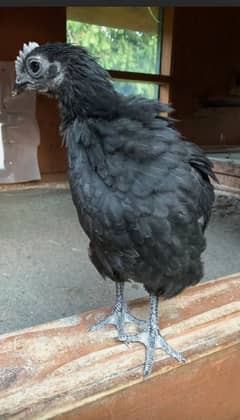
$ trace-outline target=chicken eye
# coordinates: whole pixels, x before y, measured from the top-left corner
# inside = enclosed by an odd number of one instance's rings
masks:
[[[34,60],[30,62],[29,67],[33,75],[34,73],[34,75],[37,74],[40,70],[41,66],[39,62]]]

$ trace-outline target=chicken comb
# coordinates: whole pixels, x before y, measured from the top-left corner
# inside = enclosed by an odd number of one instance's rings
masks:
[[[19,50],[19,53],[15,61],[15,65],[16,73],[18,73],[21,69],[23,62],[27,55],[36,48],[39,47],[39,44],[35,42],[29,42],[28,44],[24,43],[23,48],[22,50]]]

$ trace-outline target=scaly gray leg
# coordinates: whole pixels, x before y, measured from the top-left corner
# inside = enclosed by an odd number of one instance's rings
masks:
[[[168,355],[175,358],[180,362],[184,362],[187,360],[180,353],[175,351],[165,340],[161,335],[158,325],[158,297],[152,294],[151,293],[150,298],[151,305],[149,322],[147,328],[143,331],[141,333],[129,335],[123,335],[119,337],[120,341],[124,341],[126,343],[139,342],[145,345],[146,349],[144,373],[145,380],[151,373],[153,365],[155,353],[155,349],[161,349],[165,351]]]
[[[127,306],[124,301],[124,282],[116,282],[116,302],[113,309],[112,313],[101,320],[94,325],[88,330],[94,331],[103,327],[110,324],[115,325],[118,331],[119,337],[125,336],[125,329],[124,327],[125,323],[133,323],[143,330],[146,328],[146,321],[141,320],[135,317],[129,313]]]

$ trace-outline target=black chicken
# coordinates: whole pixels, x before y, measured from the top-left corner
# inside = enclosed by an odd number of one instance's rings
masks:
[[[155,348],[160,348],[181,362],[185,358],[170,347],[161,335],[158,325],[158,296],[169,298],[176,295],[186,287],[198,283],[203,275],[201,257],[206,245],[204,235],[214,198],[214,192],[208,177],[215,178],[210,161],[198,146],[181,140],[179,133],[171,127],[169,118],[160,117],[158,113],[170,111],[166,105],[139,97],[125,97],[116,92],[106,72],[84,48],[62,43],[50,43],[40,46],[35,43],[25,44],[16,61],[16,75],[15,94],[31,89],[58,98],[62,122],[61,130],[67,150],[69,167],[69,178],[72,197],[77,210],[80,223],[90,240],[89,255],[93,264],[103,277],[108,277],[116,282],[116,303],[111,314],[91,329],[95,329],[108,324],[113,324],[117,327],[120,341],[140,342],[146,345],[145,378],[151,373],[154,357]],[[143,284],[152,299],[149,322],[138,320],[129,313],[123,297],[124,281],[132,280]],[[136,323],[140,330],[139,334],[127,335],[124,327],[127,322]]]

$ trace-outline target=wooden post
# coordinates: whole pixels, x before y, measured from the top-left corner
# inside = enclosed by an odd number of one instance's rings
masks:
[[[129,347],[115,340],[116,332],[112,326],[96,332],[88,332],[88,327],[110,309],[102,309],[74,316],[24,330],[0,336],[0,419],[49,419],[120,420],[124,419],[135,420],[145,419],[158,420],[203,420],[210,419],[227,420],[240,419],[240,273],[228,277],[201,284],[185,291],[177,297],[159,303],[160,323],[162,333],[176,349],[182,351],[188,360],[185,365],[167,357],[161,350],[157,351],[153,373],[147,381],[143,380],[144,347],[136,343]],[[132,312],[137,316],[146,318],[148,311],[148,300],[142,299],[131,303]]]
[[[172,103],[172,76],[173,70],[172,72],[173,66],[173,46],[174,24],[174,7],[165,7],[164,10],[163,31],[162,34],[162,50],[160,68],[160,72],[161,76],[169,76],[169,82],[160,86],[160,93],[159,98],[161,102],[166,103]]]

